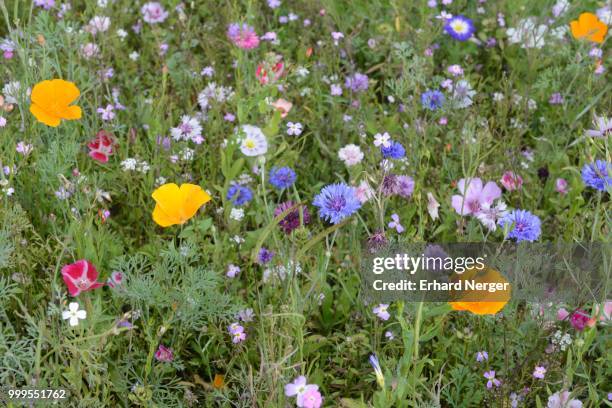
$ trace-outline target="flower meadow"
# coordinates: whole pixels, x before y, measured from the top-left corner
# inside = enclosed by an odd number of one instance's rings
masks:
[[[65,406],[222,407],[612,407],[610,336],[612,305],[609,295],[589,304],[520,302],[372,303],[362,296],[360,272],[363,252],[390,243],[431,242],[610,242],[611,142],[610,28],[612,9],[602,1],[393,0],[258,0],[254,1],[0,0],[0,385],[12,388],[67,389]]]

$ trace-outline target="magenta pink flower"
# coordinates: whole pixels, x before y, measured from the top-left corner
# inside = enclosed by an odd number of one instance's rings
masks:
[[[163,362],[171,362],[173,359],[173,352],[171,348],[166,347],[163,345],[159,345],[158,349],[155,353],[155,357],[158,361]]]
[[[586,327],[590,319],[590,317],[586,312],[581,309],[579,309],[573,313],[570,318],[570,322],[571,324],[576,330],[581,331]]]
[[[500,181],[506,190],[511,191],[517,190],[521,188],[523,181],[522,177],[511,171],[505,171]]]
[[[474,178],[470,179],[462,179],[458,181],[457,186],[461,195],[452,195],[452,206],[458,214],[463,216],[468,215],[475,215],[479,213],[483,207],[490,206],[493,202],[501,196],[501,190],[496,183],[491,181],[486,183],[483,188],[483,181],[479,178]]]
[[[90,150],[89,155],[93,159],[102,163],[107,163],[109,159],[109,156],[113,154],[114,147],[115,145],[112,134],[104,130],[100,130],[96,135],[96,137],[87,144]]]
[[[74,263],[64,266],[61,271],[62,277],[68,288],[70,295],[74,297],[78,296],[82,292],[83,292],[95,289],[105,285],[101,282],[97,282],[98,272],[92,263],[86,260],[80,260]]]
[[[234,44],[240,48],[245,49],[252,49],[258,47],[260,40],[255,31],[254,28],[244,23],[242,25],[234,23],[229,25],[227,32],[227,36]]]

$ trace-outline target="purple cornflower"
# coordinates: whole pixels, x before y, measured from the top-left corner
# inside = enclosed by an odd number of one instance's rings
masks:
[[[486,385],[488,389],[491,389],[493,386],[498,387],[501,385],[501,381],[495,378],[495,374],[496,374],[494,370],[490,370],[490,371],[485,372],[483,376],[488,380]]]
[[[386,321],[390,318],[390,315],[388,311],[389,304],[379,304],[379,305],[373,308],[373,313],[377,315],[381,320]]]
[[[264,247],[262,247],[259,251],[257,259],[258,264],[263,265],[264,265],[270,262],[273,258],[275,254],[274,252]]]
[[[310,215],[308,210],[306,206],[300,205],[293,210],[288,213],[278,224],[281,229],[287,234],[289,234],[300,226],[300,207],[302,211],[303,224],[306,225],[310,222]],[[285,211],[295,206],[297,204],[291,201],[287,201],[278,205],[274,211],[274,216],[277,217]]]
[[[476,353],[476,361],[478,362],[482,362],[488,360],[488,352],[486,351],[480,351]]]
[[[457,15],[450,18],[446,20],[444,27],[445,31],[453,38],[460,41],[464,41],[468,40],[472,36],[475,31],[474,25],[471,19],[461,15]]]
[[[368,237],[367,242],[367,248],[371,253],[375,253],[386,245],[387,245],[388,241],[383,231],[378,231]]]
[[[541,233],[541,222],[539,218],[528,211],[517,209],[506,215],[498,221],[498,224],[503,227],[507,225],[512,228],[508,233],[507,238],[511,238],[516,240],[516,242],[527,241],[532,242],[538,239]]]
[[[611,164],[603,160],[598,160],[593,163],[584,165],[581,173],[583,182],[586,186],[591,187],[600,191],[606,191],[607,187],[612,186],[612,178],[610,175],[610,170]]]
[[[280,190],[291,187],[296,179],[296,175],[294,171],[289,167],[283,167],[279,168],[273,167],[269,173],[269,181],[276,189]]]
[[[387,196],[390,196],[396,194],[397,190],[397,183],[398,185],[397,179],[397,175],[393,174],[388,174],[384,176],[381,187],[382,192]]]
[[[319,208],[319,217],[328,221],[334,224],[338,224],[344,219],[356,212],[362,205],[356,194],[355,188],[342,183],[325,186],[317,196],[315,196],[312,204]]]
[[[246,204],[253,199],[253,194],[248,187],[244,186],[234,183],[229,188],[227,194],[226,199],[231,201],[235,206],[241,206]]]
[[[381,146],[381,152],[384,158],[399,159],[403,158],[405,155],[405,150],[402,144],[398,142],[392,141],[388,147]]]
[[[442,107],[444,103],[445,99],[444,94],[438,90],[428,90],[421,95],[421,99],[422,107],[429,110],[434,111]]]
[[[405,175],[399,175],[396,179],[395,188],[395,192],[400,196],[404,198],[408,198],[413,194],[415,184],[413,178],[409,176]]]
[[[158,361],[163,362],[171,362],[173,359],[173,352],[171,348],[168,348],[163,345],[160,344],[157,351],[156,351],[154,356]]]
[[[352,90],[353,92],[357,92],[366,91],[368,88],[368,76],[364,74],[359,73],[355,73],[354,75],[346,78],[345,83],[345,87]]]

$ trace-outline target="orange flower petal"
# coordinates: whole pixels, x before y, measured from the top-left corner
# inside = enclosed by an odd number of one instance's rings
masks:
[[[60,79],[40,81],[33,87],[31,95],[31,111],[38,120],[50,126],[58,126],[62,119],[72,120],[81,118],[82,113],[80,107],[76,106],[68,106],[79,97],[80,92],[74,83]]]
[[[173,225],[180,224],[181,222],[180,218],[172,215],[169,215],[161,209],[158,203],[155,207],[152,215],[153,219],[156,223],[162,227],[168,227]]]
[[[80,107],[75,105],[71,106],[69,106],[64,109],[61,116],[64,119],[72,120],[75,119],[80,119],[82,115],[82,111]]]
[[[161,186],[153,192],[152,196],[157,204],[153,213],[153,218],[160,226],[165,227],[172,225],[184,223],[194,216],[200,207],[212,198],[199,186],[193,184],[185,183],[180,187],[172,182]]]
[[[186,219],[189,219],[194,216],[200,207],[212,199],[200,186],[186,183],[181,185],[180,189],[183,199],[183,214]]]
[[[52,115],[48,113],[37,105],[32,103],[30,106],[30,112],[35,116],[37,120],[49,126],[53,127],[57,127],[60,123],[60,118]]]

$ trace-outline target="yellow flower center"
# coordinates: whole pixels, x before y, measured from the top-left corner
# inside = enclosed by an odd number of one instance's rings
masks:
[[[251,139],[247,139],[245,142],[245,146],[249,149],[251,149],[255,148],[255,142]]]

